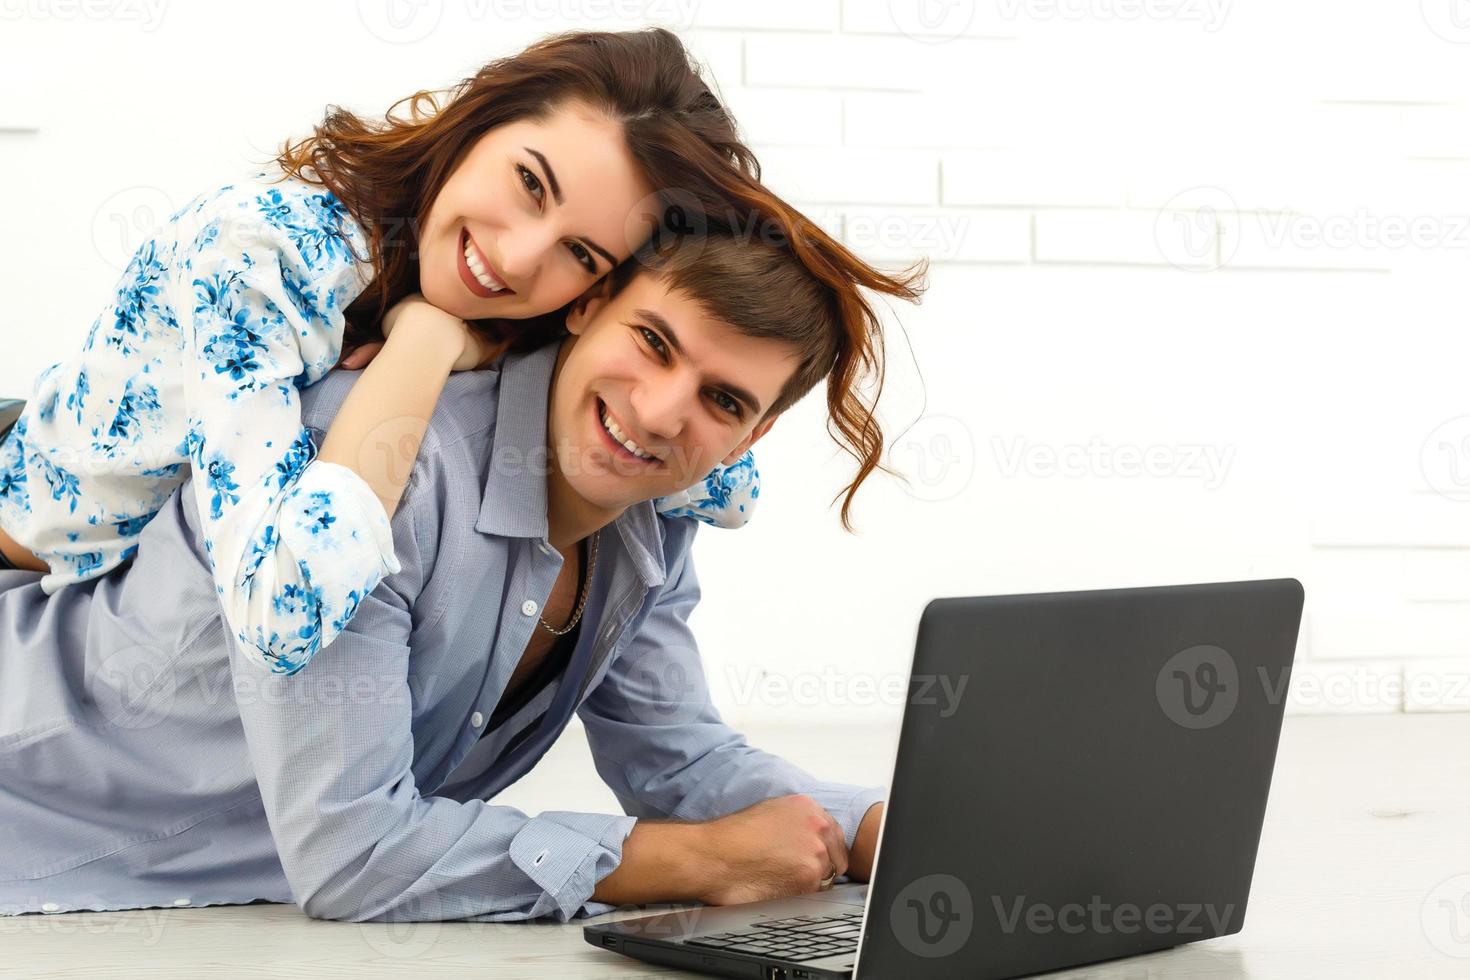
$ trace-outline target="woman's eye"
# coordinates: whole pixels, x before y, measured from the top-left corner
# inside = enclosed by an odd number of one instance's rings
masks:
[[[522,164],[517,164],[516,169],[523,185],[539,204],[544,194],[541,182],[536,175]]]
[[[574,242],[569,245],[569,249],[572,253],[584,266],[589,272],[596,273],[597,269],[596,261],[592,257],[589,251],[583,245]]]

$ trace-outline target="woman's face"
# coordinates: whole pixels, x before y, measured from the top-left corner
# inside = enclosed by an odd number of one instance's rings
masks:
[[[543,121],[524,119],[488,130],[465,154],[434,200],[419,238],[420,291],[429,302],[464,320],[531,317],[557,310],[585,291],[645,240],[658,216],[653,192],[626,147],[621,127],[578,102],[566,102]]]

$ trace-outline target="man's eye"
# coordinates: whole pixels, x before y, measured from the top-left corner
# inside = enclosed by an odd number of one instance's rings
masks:
[[[737,418],[739,418],[742,410],[740,403],[731,396],[723,392],[716,391],[714,395],[716,402],[721,408]]]
[[[539,204],[544,196],[544,191],[539,178],[531,171],[523,165],[518,163],[516,169],[523,185]]]
[[[664,358],[667,352],[667,348],[659,335],[645,327],[639,327],[638,329],[645,339],[660,357]]]

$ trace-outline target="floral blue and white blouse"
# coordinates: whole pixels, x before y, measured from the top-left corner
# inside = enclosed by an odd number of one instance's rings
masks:
[[[292,675],[335,638],[383,576],[398,571],[387,512],[365,481],[349,468],[316,459],[317,447],[301,421],[299,390],[323,378],[340,358],[346,308],[371,280],[365,232],[330,190],[299,179],[260,171],[251,178],[196,196],[140,246],[78,355],[43,371],[20,418],[0,446],[0,527],[50,566],[40,583],[46,593],[104,574],[133,557],[141,529],[193,469],[195,502],[225,619],[247,653],[274,673]],[[717,469],[690,491],[655,501],[660,512],[733,528],[750,519],[759,477],[748,452],[731,467]]]

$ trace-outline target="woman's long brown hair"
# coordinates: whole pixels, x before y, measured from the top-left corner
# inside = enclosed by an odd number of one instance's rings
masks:
[[[664,223],[677,231],[690,223],[706,229],[776,227],[809,273],[829,288],[844,337],[829,359],[819,348],[805,352],[828,383],[829,433],[860,464],[856,478],[846,487],[841,520],[850,530],[849,511],[856,489],[880,463],[884,438],[873,412],[883,384],[882,326],[858,287],[913,301],[921,293],[922,264],[892,277],[864,263],[760,184],[760,167],[754,153],[741,141],[733,118],[710,89],[678,37],[662,27],[630,32],[567,32],[546,37],[517,54],[490,62],[446,92],[420,91],[390,106],[382,123],[372,123],[333,105],[309,138],[285,143],[275,161],[284,173],[328,187],[365,230],[375,277],[345,311],[347,347],[382,338],[381,319],[398,300],[418,290],[417,235],[435,198],[465,153],[490,129],[522,119],[544,119],[568,100],[582,100],[621,125],[629,150],[664,202]],[[475,321],[474,327],[514,348],[537,346],[562,334],[566,308],[544,316],[520,321]],[[875,377],[878,391],[866,402],[859,389]],[[406,101],[408,118],[394,115]]]
[[[469,149],[490,129],[524,119],[544,119],[569,100],[579,99],[620,124],[632,155],[654,188],[680,188],[679,201],[722,208],[727,204],[715,196],[719,176],[732,171],[758,178],[759,168],[753,152],[740,141],[733,118],[703,80],[681,41],[665,28],[626,32],[567,32],[546,37],[517,54],[493,61],[446,91],[420,91],[393,104],[379,124],[332,105],[309,138],[285,143],[275,161],[284,173],[328,187],[367,232],[375,278],[346,311],[348,346],[381,338],[382,316],[401,298],[418,290],[417,236],[438,193]],[[565,313],[520,321],[477,321],[475,325],[494,338],[511,331],[543,336],[562,322]],[[407,102],[407,118],[397,114]]]

